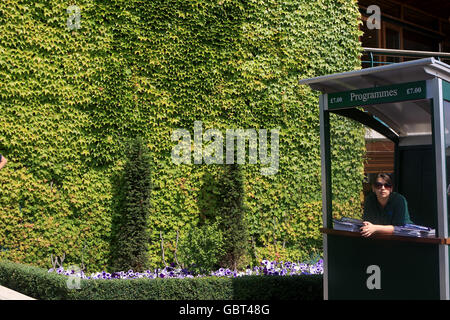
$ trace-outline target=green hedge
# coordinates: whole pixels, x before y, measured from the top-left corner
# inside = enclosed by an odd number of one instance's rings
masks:
[[[24,294],[42,300],[142,300],[321,300],[323,296],[322,275],[280,276],[247,276],[235,278],[215,277],[174,279],[122,279],[100,280],[80,280],[80,289],[68,289],[67,283],[68,277],[54,273],[49,273],[44,269],[37,267],[14,263],[7,261],[0,261],[0,284]]]
[[[82,259],[90,271],[106,270],[110,252],[112,223],[115,213],[114,178],[123,167],[125,140],[138,135],[143,137],[152,153],[153,175],[152,208],[150,214],[150,266],[162,266],[160,233],[164,236],[166,261],[173,261],[177,231],[183,235],[210,221],[217,212],[218,178],[222,169],[214,165],[176,165],[171,160],[171,150],[177,143],[170,140],[173,129],[184,128],[193,133],[194,121],[202,121],[204,129],[280,129],[280,156],[278,173],[272,176],[260,175],[261,164],[244,165],[246,218],[249,226],[249,238],[258,258],[303,261],[321,250],[321,209],[318,95],[305,86],[298,85],[298,79],[352,70],[360,67],[359,16],[356,0],[151,0],[75,1],[81,12],[81,29],[67,30],[69,2],[60,0],[1,0],[0,9],[0,152],[9,159],[8,165],[0,171],[0,234],[1,258],[50,268],[50,254],[66,255],[66,264],[81,264]],[[360,149],[364,146],[362,133],[357,127],[354,136],[342,136],[350,126],[345,124],[334,129],[341,146],[333,155],[340,160],[335,169],[337,190],[346,190],[344,197],[354,193],[354,185],[339,187],[361,175]]]

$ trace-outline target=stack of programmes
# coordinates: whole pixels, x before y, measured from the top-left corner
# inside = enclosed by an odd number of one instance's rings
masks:
[[[394,235],[398,235],[416,237],[435,237],[435,229],[423,226],[412,224],[406,224],[403,226],[394,226]],[[363,225],[363,221],[358,219],[350,218],[344,218],[338,219],[333,219],[333,228],[336,230],[348,231],[353,232],[360,232],[360,229]]]

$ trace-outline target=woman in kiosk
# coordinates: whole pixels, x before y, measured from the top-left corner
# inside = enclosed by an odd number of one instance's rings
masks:
[[[400,226],[413,223],[410,219],[407,202],[404,196],[396,192],[393,192],[393,185],[390,175],[385,173],[378,173],[372,187],[373,192],[367,196],[364,204],[363,225],[360,230],[363,237],[369,237],[375,234],[381,234],[388,235],[394,233],[394,226]]]

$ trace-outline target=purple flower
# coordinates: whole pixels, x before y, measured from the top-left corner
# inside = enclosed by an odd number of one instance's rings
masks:
[[[266,260],[262,260],[259,265],[252,268],[249,265],[244,271],[240,271],[221,268],[215,271],[210,272],[209,276],[222,277],[239,277],[247,275],[251,275],[268,276],[272,275],[279,276],[285,276],[306,274],[323,274],[323,259],[319,259],[315,264],[309,264],[297,262],[283,261],[279,262]],[[53,267],[47,271],[69,276],[78,276],[84,279],[128,279],[145,278],[149,279],[162,278],[195,278],[187,268],[177,268],[173,262],[170,266],[162,269],[148,270],[142,273],[136,272],[132,270],[115,272],[109,273],[105,271],[94,273],[87,277],[83,272],[75,272],[75,270],[65,270],[61,267],[55,270]],[[200,274],[195,277],[205,277],[208,275]]]

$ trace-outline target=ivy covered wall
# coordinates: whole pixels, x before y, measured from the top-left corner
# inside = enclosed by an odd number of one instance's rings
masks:
[[[126,140],[135,136],[143,136],[152,153],[153,179],[150,256],[153,266],[161,265],[160,235],[164,236],[166,261],[172,261],[177,232],[186,233],[211,220],[216,210],[217,181],[222,169],[221,165],[193,164],[173,164],[171,150],[177,143],[170,139],[174,130],[184,128],[193,135],[194,121],[201,121],[204,129],[279,129],[279,169],[275,175],[261,175],[261,164],[244,164],[245,197],[250,242],[257,258],[305,259],[315,252],[320,253],[321,239],[318,229],[321,223],[320,161],[318,107],[318,94],[298,84],[298,79],[359,69],[358,12],[355,0],[151,0],[89,0],[71,1],[2,0],[0,4],[0,152],[10,160],[0,174],[0,256],[20,262],[50,267],[50,254],[66,255],[65,263],[79,264],[82,260],[92,270],[104,269],[110,256],[111,224],[115,213],[114,180],[123,168]],[[351,176],[362,174],[362,163],[353,160],[360,155],[363,145],[362,131],[355,126],[355,132],[337,152],[345,156],[337,170]],[[71,4],[80,9],[80,28],[74,28],[73,11],[66,11]],[[337,137],[349,128],[347,124],[336,128]]]

